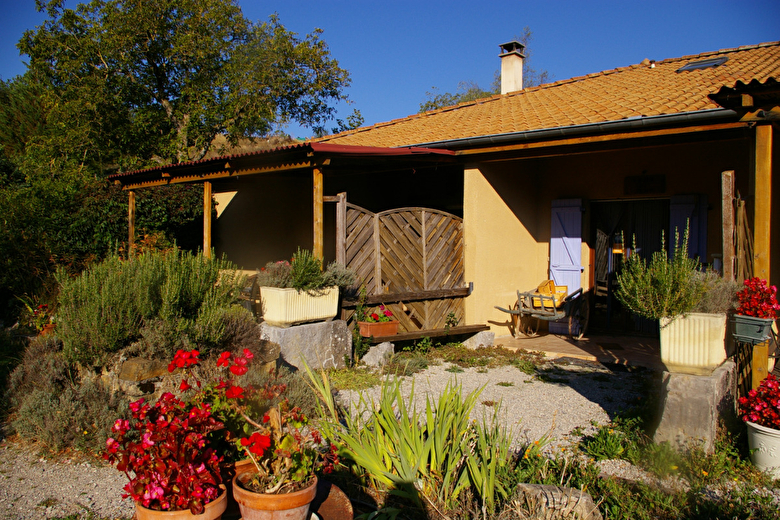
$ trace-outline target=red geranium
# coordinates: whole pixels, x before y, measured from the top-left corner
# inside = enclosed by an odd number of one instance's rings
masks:
[[[739,410],[741,418],[745,421],[753,423],[770,428],[780,430],[780,384],[777,380],[774,375],[770,374],[762,381],[757,389],[750,390],[747,397],[739,397]]]
[[[766,281],[757,277],[744,280],[744,287],[737,294],[739,301],[739,306],[737,310],[737,314],[768,319],[775,319],[780,311],[780,306],[777,300],[777,290],[776,286],[768,286]]]

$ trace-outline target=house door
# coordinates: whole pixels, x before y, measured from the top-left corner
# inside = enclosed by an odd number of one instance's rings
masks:
[[[582,225],[582,203],[580,199],[562,199],[553,201],[552,206],[552,214],[550,248],[550,279],[554,280],[556,285],[565,285],[570,294],[581,287],[581,274],[583,269],[581,259]],[[568,322],[562,323],[550,323],[549,329],[551,333],[557,333],[564,334],[568,333]]]

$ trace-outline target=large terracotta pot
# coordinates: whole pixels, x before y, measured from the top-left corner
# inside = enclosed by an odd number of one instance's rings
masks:
[[[254,472],[248,471],[236,475],[233,480],[233,495],[239,506],[243,520],[308,520],[310,506],[316,495],[317,489],[317,478],[314,477],[312,484],[303,490],[292,493],[282,494],[267,494],[250,491],[244,488],[240,483],[250,479]]]
[[[387,322],[358,322],[360,335],[364,337],[380,337],[396,335],[398,330],[399,322],[395,320],[392,320]]]
[[[751,460],[756,467],[772,476],[776,479],[780,478],[780,430],[766,427],[750,422],[746,422],[748,433],[748,442]]]
[[[193,515],[189,510],[177,511],[160,511],[148,509],[142,506],[136,502],[136,520],[220,520],[227,506],[227,493],[224,485],[220,485],[222,491],[218,498],[206,505],[203,513],[199,515]]]

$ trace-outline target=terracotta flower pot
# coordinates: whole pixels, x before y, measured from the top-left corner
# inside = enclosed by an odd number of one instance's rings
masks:
[[[220,485],[222,491],[218,498],[206,505],[203,513],[199,515],[193,515],[190,510],[176,511],[159,511],[146,508],[136,502],[136,520],[220,520],[227,506],[227,493],[224,485]]]
[[[236,475],[233,480],[233,490],[234,498],[238,502],[243,520],[308,520],[311,502],[315,499],[317,488],[317,478],[315,477],[309,487],[296,492],[284,494],[267,494],[250,491],[244,488],[240,483],[249,480],[254,472],[248,471]]]
[[[364,337],[380,337],[396,335],[398,330],[399,322],[395,320],[392,320],[387,322],[358,322],[360,334]]]

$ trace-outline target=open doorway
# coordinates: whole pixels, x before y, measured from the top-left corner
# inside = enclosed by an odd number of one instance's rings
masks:
[[[637,317],[622,307],[615,297],[616,278],[622,267],[624,259],[629,254],[639,254],[646,259],[662,248],[662,232],[668,233],[670,222],[670,201],[666,199],[645,199],[643,200],[595,201],[590,203],[591,217],[590,243],[594,245],[595,254],[593,263],[594,295],[589,324],[590,331],[614,334],[632,334],[653,335],[657,333],[657,322]]]

